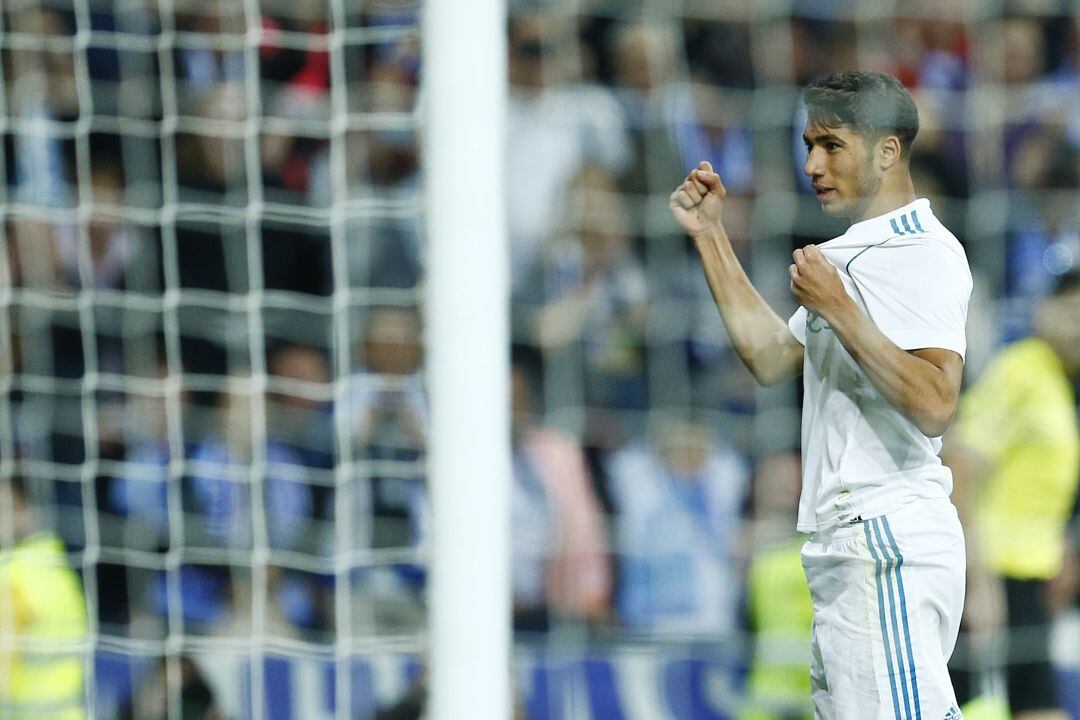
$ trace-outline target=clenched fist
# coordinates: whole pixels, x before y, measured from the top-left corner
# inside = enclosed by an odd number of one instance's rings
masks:
[[[826,258],[817,246],[811,244],[804,248],[795,250],[793,254],[793,263],[789,266],[790,288],[796,300],[808,310],[830,320],[833,311],[851,302],[837,270]]]
[[[670,196],[669,205],[676,219],[687,234],[694,237],[709,233],[721,227],[721,215],[723,199],[727,194],[719,176],[708,162],[701,162],[698,166]]]

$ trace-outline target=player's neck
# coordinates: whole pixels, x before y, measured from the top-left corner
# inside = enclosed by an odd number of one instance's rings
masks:
[[[853,224],[889,213],[914,202],[916,196],[911,178],[907,172],[887,176],[883,179],[878,191],[864,208],[860,214],[851,218],[851,223]]]

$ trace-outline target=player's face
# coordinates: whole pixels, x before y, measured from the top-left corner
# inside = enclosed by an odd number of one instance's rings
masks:
[[[858,218],[869,204],[881,185],[881,179],[872,161],[872,146],[859,134],[844,126],[828,127],[808,123],[803,137],[808,153],[804,171],[811,179],[814,190],[824,212],[830,215]]]

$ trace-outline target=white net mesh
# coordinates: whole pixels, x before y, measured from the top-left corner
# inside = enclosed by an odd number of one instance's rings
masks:
[[[1,538],[9,549],[26,527],[55,531],[83,585],[88,631],[80,651],[86,701],[94,717],[196,717],[213,703],[224,717],[357,719],[397,705],[404,718],[423,693],[426,505],[424,462],[426,410],[420,349],[419,2],[403,0],[4,0],[0,22],[0,478],[23,477],[26,506],[0,491]],[[914,91],[924,124],[912,159],[916,185],[966,247],[976,279],[968,367],[977,372],[996,343],[1028,332],[1033,301],[1080,259],[1076,150],[1080,144],[1080,17],[1072,4],[1050,2],[522,2],[511,7],[508,187],[514,301],[514,585],[519,713],[532,718],[730,717],[753,705],[767,717],[804,717],[807,705],[805,613],[793,518],[798,479],[799,387],[756,390],[725,338],[694,255],[671,221],[667,196],[689,167],[710,159],[727,184],[725,223],[759,290],[781,314],[792,307],[785,270],[792,249],[843,230],[821,215],[801,173],[799,88],[823,73],[855,66],[894,72]],[[1076,643],[1059,641],[1055,663],[1064,688],[1080,686]],[[1054,637],[1077,631],[1075,596],[1063,599]],[[4,626],[2,654],[17,635]]]
[[[309,717],[351,717],[398,694],[418,661],[421,597],[423,399],[416,377],[419,355],[403,360],[393,350],[415,348],[418,265],[416,166],[416,7],[389,2],[359,11],[346,3],[6,3],[3,10],[5,223],[5,477],[17,459],[31,493],[69,549],[85,590],[90,629],[85,657],[87,699],[97,716],[180,716],[198,701],[190,677],[203,677],[227,716],[273,716],[273,688],[301,674],[306,701],[321,700]],[[377,693],[371,659],[381,664]]]

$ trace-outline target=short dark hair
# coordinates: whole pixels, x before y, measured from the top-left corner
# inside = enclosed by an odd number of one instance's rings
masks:
[[[804,97],[810,123],[827,127],[846,126],[867,138],[875,140],[888,135],[896,135],[900,141],[902,156],[907,157],[919,128],[918,112],[912,97],[898,79],[891,75],[879,72],[848,71],[834,74],[811,83],[805,90]]]

